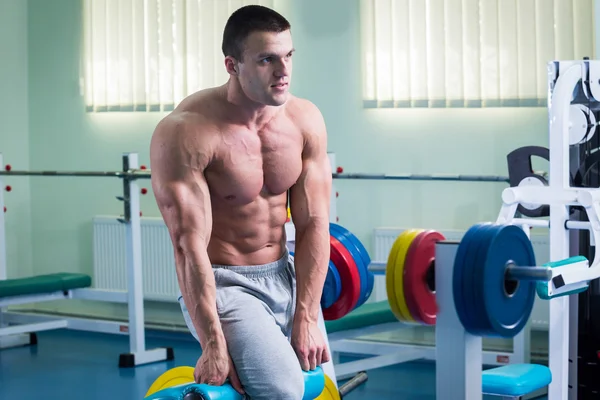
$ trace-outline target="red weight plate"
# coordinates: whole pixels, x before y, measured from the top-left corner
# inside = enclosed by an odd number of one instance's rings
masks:
[[[435,325],[437,312],[437,307],[435,291],[435,244],[441,240],[445,240],[445,237],[439,232],[432,230],[421,232],[415,239],[408,250],[405,262],[404,275],[404,291],[406,300],[409,310],[415,321],[419,321],[427,325]]]
[[[330,259],[334,264],[340,276],[342,287],[341,293],[337,301],[331,306],[323,310],[323,315],[325,320],[335,320],[344,316],[354,309],[360,297],[360,276],[354,260],[346,248],[334,237],[330,235]]]

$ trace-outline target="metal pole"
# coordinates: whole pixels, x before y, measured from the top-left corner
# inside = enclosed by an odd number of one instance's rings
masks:
[[[128,304],[129,322],[130,352],[135,355],[145,351],[145,344],[143,290],[142,249],[141,228],[139,198],[139,188],[137,182],[132,179],[124,179],[125,217],[127,244]],[[135,152],[123,155],[123,170],[126,171],[132,168],[138,168],[138,156]]]
[[[509,178],[504,176],[468,175],[461,175],[439,174],[430,175],[416,174],[401,174],[397,175],[354,173],[352,174],[332,174],[332,179],[363,180],[401,180],[424,181],[453,181],[476,182],[509,182]],[[66,177],[111,177],[139,179],[147,179],[151,178],[151,171],[134,169],[125,171],[28,171],[22,170],[4,171],[0,171],[0,175],[11,176],[43,176]]]
[[[506,278],[512,280],[549,281],[552,277],[552,268],[548,267],[532,266],[517,266],[511,263],[510,262],[507,266]],[[381,261],[370,262],[368,269],[373,272],[385,272],[387,264],[388,263]]]
[[[119,171],[36,171],[14,170],[8,171],[0,170],[0,176],[41,176],[64,177],[111,177],[137,179],[151,179],[151,170],[141,170],[133,169],[135,170]]]
[[[425,181],[458,181],[481,182],[509,182],[509,178],[504,176],[464,175],[437,174],[433,175],[411,174],[390,175],[382,174],[344,173],[342,174],[333,174],[333,179],[365,180],[402,180]]]
[[[347,395],[358,387],[363,384],[368,380],[368,376],[365,371],[360,372],[339,388],[339,394],[342,399]]]
[[[517,266],[513,264],[507,265],[506,275],[507,279],[514,280],[546,281],[546,282],[552,279],[552,268],[548,267],[531,267]]]
[[[7,279],[7,266],[6,243],[4,207],[4,182],[0,176],[0,280],[4,280]],[[0,152],[0,169],[4,169],[3,156]],[[1,326],[1,320],[0,323]]]
[[[6,243],[5,225],[4,206],[4,197],[3,193],[4,189],[4,182],[0,176],[0,280],[4,280],[7,279],[7,266]],[[6,308],[0,308],[0,329],[6,325],[3,320],[3,314],[6,310]],[[3,156],[0,152],[0,169],[4,169]]]

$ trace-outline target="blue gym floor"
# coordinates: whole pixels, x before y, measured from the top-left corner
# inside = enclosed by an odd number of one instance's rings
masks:
[[[175,360],[127,369],[118,369],[118,354],[128,351],[128,342],[125,336],[62,330],[39,333],[37,346],[0,350],[0,399],[13,400],[32,400],[36,399],[59,400],[82,398],[87,399],[141,400],[154,379],[166,370],[179,365],[195,365],[198,355],[198,345],[182,335],[147,333],[147,347],[169,346],[174,348]],[[387,400],[435,400],[435,364],[425,362],[416,362],[368,371],[369,381],[344,398],[348,400],[368,399]],[[498,399],[496,397],[485,397],[486,400]]]

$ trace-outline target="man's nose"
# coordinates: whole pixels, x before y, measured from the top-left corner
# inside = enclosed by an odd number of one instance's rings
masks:
[[[285,60],[280,60],[277,64],[277,65],[274,71],[274,75],[277,77],[284,77],[289,75],[289,73],[291,65],[291,61]]]

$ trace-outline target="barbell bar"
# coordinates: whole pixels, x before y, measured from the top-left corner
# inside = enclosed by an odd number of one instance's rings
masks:
[[[146,169],[144,170],[114,171],[32,171],[20,170],[0,171],[0,176],[43,176],[66,177],[109,177],[147,179],[151,177],[151,171]]]
[[[402,180],[425,181],[459,181],[482,182],[509,182],[508,177],[500,176],[459,175],[441,174],[430,175],[414,174],[389,175],[385,174],[372,174],[355,173],[351,174],[332,174],[332,179],[365,180]],[[147,169],[145,170],[115,171],[32,171],[20,170],[0,171],[0,176],[43,176],[66,177],[111,177],[135,179],[147,179],[151,178],[151,170]]]
[[[509,178],[505,176],[487,175],[467,175],[445,174],[436,174],[432,175],[424,174],[402,174],[398,175],[378,174],[354,173],[333,173],[333,179],[380,180],[402,180],[425,181],[458,181],[481,182],[509,182]]]
[[[506,280],[513,280],[548,281],[552,279],[552,268],[540,266],[531,267],[525,266],[518,266],[513,263],[507,263],[506,270]],[[374,261],[369,264],[369,270],[376,272],[385,272],[387,267],[387,262],[379,261]]]

